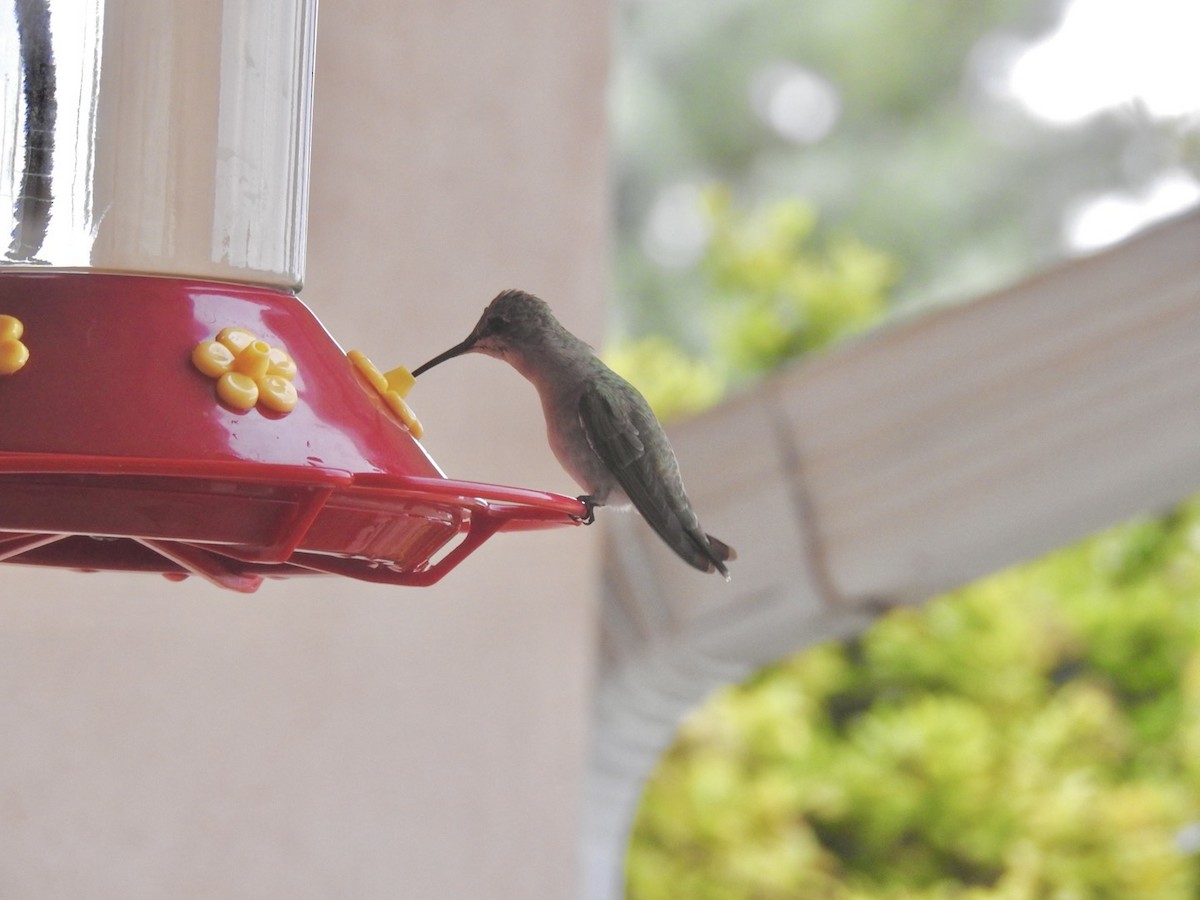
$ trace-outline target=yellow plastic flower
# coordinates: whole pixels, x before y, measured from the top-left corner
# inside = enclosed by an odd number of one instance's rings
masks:
[[[351,350],[346,355],[357,369],[377,391],[389,408],[403,423],[417,440],[423,437],[423,427],[413,411],[404,398],[415,383],[415,379],[405,367],[401,366],[383,374],[361,351]]]
[[[205,340],[198,343],[192,351],[192,362],[200,372],[217,380],[216,391],[222,401],[235,409],[248,410],[256,405],[281,413],[288,413],[296,406],[298,395],[292,380],[296,373],[295,363],[282,347],[273,347],[243,328],[227,327],[217,334],[215,340]]]
[[[24,329],[23,323],[18,319],[10,315],[0,315],[0,375],[10,375],[21,369],[29,359],[29,350],[21,340]]]

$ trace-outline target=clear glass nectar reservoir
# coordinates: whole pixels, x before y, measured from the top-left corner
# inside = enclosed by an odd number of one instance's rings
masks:
[[[17,0],[0,5],[0,214],[9,222],[0,238],[0,266],[82,268],[211,278],[299,289],[304,267],[316,0],[227,0],[205,4],[181,0]]]

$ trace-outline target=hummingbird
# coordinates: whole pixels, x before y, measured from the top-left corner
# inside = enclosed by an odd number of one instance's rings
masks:
[[[633,506],[676,554],[700,571],[718,572],[728,581],[726,562],[737,558],[734,549],[703,531],[684,489],[676,457],[663,428],[640,392],[596,357],[591,347],[561,326],[544,300],[520,290],[505,290],[492,300],[466,339],[413,370],[414,377],[454,357],[473,352],[506,361],[535,386],[541,399],[550,447],[562,466],[586,493],[578,497],[587,513],[578,520],[589,526],[595,520],[595,508]]]

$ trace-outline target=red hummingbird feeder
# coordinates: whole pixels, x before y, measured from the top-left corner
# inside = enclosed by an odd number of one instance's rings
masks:
[[[194,574],[230,590],[254,591],[266,577],[332,574],[385,584],[432,585],[496,532],[576,524],[585,509],[573,498],[539,491],[447,479],[418,442],[420,426],[404,398],[404,370],[383,375],[360,353],[345,354],[295,294],[303,264],[314,5],[265,1],[241,16],[274,15],[271,29],[192,3],[163,3],[158,24],[105,7],[103,28],[180,32],[177,47],[189,47],[195,33],[217,35],[221,45],[198,73],[195,53],[165,54],[168,66],[179,66],[195,104],[158,102],[143,60],[105,56],[100,84],[102,44],[74,41],[68,17],[44,44],[36,21],[22,23],[19,54],[3,54],[0,88],[21,101],[6,106],[19,120],[2,135],[23,145],[0,149],[13,212],[12,244],[0,269],[0,561],[90,571],[152,572],[177,581]],[[45,75],[29,56],[52,45],[58,77],[30,91],[29,79]],[[90,135],[90,155],[58,152],[53,135]],[[36,105],[47,93],[56,100],[47,140],[27,126],[47,114]],[[216,109],[217,134],[191,114],[197,103]],[[82,183],[85,201],[57,195],[53,185]],[[175,174],[162,191],[145,182],[165,165]],[[184,210],[207,224],[191,231],[177,224]],[[256,130],[228,127],[254,119]],[[264,75],[262,59],[277,67]]]

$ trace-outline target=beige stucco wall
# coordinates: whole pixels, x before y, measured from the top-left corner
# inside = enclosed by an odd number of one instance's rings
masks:
[[[199,582],[0,568],[0,897],[287,897],[554,898],[574,895],[593,633],[597,531],[564,530],[497,537],[440,585],[429,589],[384,588],[331,579],[267,583],[255,596],[234,595]],[[464,335],[492,293],[513,285],[538,291],[583,335],[599,338],[606,263],[603,86],[607,61],[607,7],[596,1],[326,3],[319,24],[313,183],[306,300],[344,347],[360,347],[381,365],[416,364]],[[520,378],[495,361],[471,357],[426,375],[411,398],[427,429],[426,446],[448,475],[573,492],[546,448],[536,396]]]

